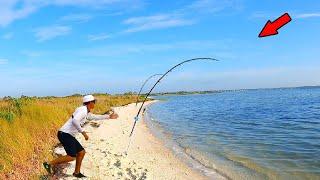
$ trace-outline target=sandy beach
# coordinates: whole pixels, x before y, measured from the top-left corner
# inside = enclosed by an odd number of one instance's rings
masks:
[[[190,179],[194,180],[209,179],[189,167],[178,159],[170,150],[165,147],[163,142],[153,136],[142,118],[138,122],[134,133],[132,142],[129,150],[127,156],[124,155],[125,150],[129,141],[129,135],[133,122],[134,117],[139,107],[134,104],[129,104],[129,105],[113,108],[119,114],[119,118],[115,120],[110,120],[95,122],[90,122],[85,128],[89,135],[89,139],[87,142],[80,134],[77,138],[87,151],[86,155],[83,161],[81,172],[88,176],[88,179],[175,179]],[[58,173],[52,179],[73,179],[72,174],[74,170],[75,162],[72,162],[60,168]],[[56,152],[59,154],[63,154],[64,152],[63,148],[56,148]],[[153,102],[149,102],[145,104],[148,105]]]

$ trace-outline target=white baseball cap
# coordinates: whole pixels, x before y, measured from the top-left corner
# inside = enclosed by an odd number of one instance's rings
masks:
[[[95,101],[95,99],[93,95],[87,95],[83,97],[83,103],[92,102],[90,101]]]

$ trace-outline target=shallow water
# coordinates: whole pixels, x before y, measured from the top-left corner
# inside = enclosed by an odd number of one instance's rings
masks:
[[[175,96],[157,96],[161,101],[152,105],[148,110],[148,114],[155,123],[175,142],[180,145],[189,156],[195,158],[207,167],[214,169],[232,179],[320,179],[320,88],[293,88],[289,89],[271,89],[238,91],[201,95]]]

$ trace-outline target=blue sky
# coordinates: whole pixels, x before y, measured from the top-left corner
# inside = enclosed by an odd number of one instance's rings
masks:
[[[0,0],[0,77],[1,83],[0,96],[19,96],[23,94],[31,96],[62,95],[98,92],[118,93],[130,91],[138,91],[141,84],[151,74],[164,72],[173,65],[185,59],[197,57],[213,57],[221,60],[218,62],[195,62],[178,68],[157,87],[156,91],[201,90],[279,87],[313,85],[320,85],[319,37],[320,23],[320,1],[289,1],[203,0],[150,1],[144,0],[53,0],[49,2],[42,0]],[[273,20],[287,11],[293,20],[279,31],[279,35],[261,39],[257,36],[268,19]]]

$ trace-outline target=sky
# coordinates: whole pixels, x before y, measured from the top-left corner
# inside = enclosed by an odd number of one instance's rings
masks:
[[[175,91],[210,90],[256,88],[266,88],[320,85],[319,33],[320,27],[320,2],[316,0],[288,0],[278,1],[272,0],[264,1],[242,0],[178,0],[174,1],[126,0],[0,0],[0,96],[63,96],[77,93],[86,94],[98,92],[114,94],[138,90],[146,78],[155,73],[163,73],[171,67],[183,60],[198,57],[211,57],[221,60],[217,62],[198,61],[187,64],[176,69],[163,80],[154,92]],[[259,33],[268,20],[272,21],[285,13],[289,13],[293,21],[280,29],[278,35],[265,38],[258,38]],[[144,91],[151,87],[156,78],[153,78]]]

